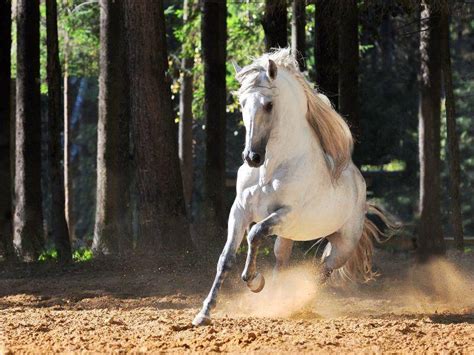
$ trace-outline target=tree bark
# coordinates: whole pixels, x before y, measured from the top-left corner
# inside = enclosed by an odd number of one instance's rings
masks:
[[[20,256],[29,260],[36,259],[43,245],[43,229],[41,183],[41,122],[40,99],[40,51],[39,21],[40,17],[38,0],[17,0],[17,71],[16,94],[16,140],[15,177],[15,194],[16,198],[14,220],[14,243]]]
[[[433,0],[423,0],[420,22],[421,27],[420,38],[420,51],[421,57],[420,80],[419,134],[420,184],[420,204],[419,239],[419,255],[424,258],[434,254],[442,254],[445,250],[445,245],[441,225],[440,200],[440,105],[441,83],[440,32],[440,13],[433,11]]]
[[[382,16],[382,22],[380,28],[380,43],[382,62],[382,70],[386,73],[390,73],[393,71],[394,61],[394,45],[395,41],[394,36],[394,27],[390,13],[384,12]],[[376,51],[373,51],[374,55],[376,54]]]
[[[335,2],[331,2],[327,0],[315,0],[316,7],[315,12],[315,46],[314,50],[315,56],[316,82],[318,89],[330,99],[334,107],[338,108],[338,77],[339,73],[338,44],[338,29],[339,23],[338,8]]]
[[[292,21],[291,43],[292,53],[296,56],[299,65],[299,69],[302,71],[306,70],[305,59],[306,45],[306,41],[305,39],[306,35],[305,31],[306,19],[306,0],[293,0],[292,9],[293,14]]]
[[[161,247],[184,250],[191,247],[189,224],[187,220],[177,146],[177,138],[174,127],[170,87],[166,74],[168,68],[164,11],[162,2],[150,0],[137,2],[133,0],[123,1],[126,27],[125,38],[127,43],[128,77],[134,151],[137,169],[138,197],[138,208],[137,215],[139,226],[138,248],[145,253],[157,253]]]
[[[358,97],[358,74],[359,52],[358,23],[358,12],[356,0],[350,0],[345,3],[344,9],[341,7],[339,33],[339,110],[348,122],[352,132],[358,141],[359,132]]]
[[[273,48],[282,48],[287,47],[288,43],[287,24],[288,23],[287,16],[287,0],[265,0],[265,10],[262,22],[265,35],[265,44],[267,52]]]
[[[74,195],[73,190],[71,149],[72,145],[72,135],[70,102],[69,85],[68,59],[69,57],[69,38],[66,30],[65,35],[64,68],[63,93],[63,101],[64,109],[63,107],[64,123],[64,156],[63,160],[64,176],[65,206],[65,215],[71,241],[75,241],[76,237],[75,228],[76,224],[74,219],[73,206]]]
[[[464,241],[461,209],[460,186],[461,182],[460,173],[460,164],[459,141],[456,126],[456,122],[455,101],[452,77],[451,59],[449,37],[450,37],[449,22],[449,6],[447,1],[445,0],[441,9],[441,46],[442,70],[445,94],[445,103],[446,109],[448,164],[450,173],[449,186],[449,192],[451,208],[450,218],[450,222],[454,238],[455,246],[460,251],[464,251]]]
[[[93,244],[94,252],[100,254],[121,254],[132,250],[132,239],[130,193],[130,173],[129,158],[130,154],[129,125],[129,117],[130,113],[128,109],[125,75],[126,70],[125,57],[125,46],[120,3],[113,0],[100,0],[100,39],[101,43],[100,56],[99,105],[98,134],[96,217]]]
[[[193,114],[192,110],[193,96],[193,75],[192,71],[194,66],[194,45],[191,41],[187,41],[182,47],[183,57],[181,67],[182,72],[181,77],[180,103],[179,108],[179,154],[182,178],[183,182],[184,195],[189,216],[191,216],[191,205],[193,189],[193,134],[192,130],[193,124]],[[184,3],[183,25],[188,23],[194,16],[195,10],[191,4],[192,0],[185,0]]]
[[[57,5],[56,0],[46,0],[47,45],[47,71],[48,93],[48,125],[49,139],[48,143],[50,171],[51,195],[52,202],[51,207],[51,228],[52,238],[58,252],[58,257],[61,262],[70,262],[72,258],[68,227],[66,222],[65,213],[64,179],[61,166],[62,154],[61,132],[63,131],[62,111],[61,102],[61,71],[59,59],[58,34],[57,21]]]
[[[0,119],[0,238],[1,248],[6,259],[10,259],[14,257],[13,241],[12,236],[12,184],[11,161],[11,143],[10,135],[11,129],[10,125],[11,113],[11,107],[10,103],[11,97],[11,37],[11,0],[0,0],[0,79]]]
[[[226,41],[227,33],[226,22],[227,10],[225,1],[219,2],[205,0],[203,4],[202,23],[202,54],[204,65],[205,99],[204,107],[206,127],[206,161],[204,181],[206,198],[205,209],[207,214],[206,218],[220,227],[224,227],[226,223],[225,194],[225,163],[226,141]]]

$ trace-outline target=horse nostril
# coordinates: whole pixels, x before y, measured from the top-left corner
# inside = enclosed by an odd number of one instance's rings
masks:
[[[261,158],[260,154],[256,153],[251,153],[251,157],[250,157],[253,163],[258,164],[261,162]]]

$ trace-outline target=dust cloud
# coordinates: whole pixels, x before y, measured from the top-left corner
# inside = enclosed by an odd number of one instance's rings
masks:
[[[218,307],[218,313],[236,316],[307,319],[372,316],[393,316],[410,314],[465,313],[474,311],[474,282],[473,275],[445,259],[437,259],[423,264],[412,263],[410,264],[402,263],[393,267],[389,275],[384,275],[383,270],[381,276],[368,284],[358,285],[347,283],[343,286],[319,286],[316,280],[315,265],[310,263],[299,264],[283,272],[276,281],[272,281],[272,270],[265,270],[266,286],[261,293],[255,294],[248,290],[245,284],[241,282],[238,290],[224,296]]]

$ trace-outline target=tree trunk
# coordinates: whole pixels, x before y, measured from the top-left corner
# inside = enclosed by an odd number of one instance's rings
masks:
[[[315,0],[316,7],[315,12],[315,46],[314,50],[315,56],[316,82],[318,89],[330,99],[334,107],[338,108],[338,77],[339,73],[338,56],[338,33],[337,29],[339,25],[338,7],[335,3],[325,0]]]
[[[130,251],[132,247],[131,208],[130,202],[129,131],[129,115],[126,90],[127,86],[124,73],[126,72],[125,57],[125,44],[123,33],[121,8],[119,4],[113,0],[101,0],[100,5],[100,39],[101,43],[100,56],[99,107],[97,161],[97,181],[96,214],[93,247],[94,253],[105,254],[116,254]]]
[[[305,38],[306,34],[305,32],[306,16],[306,0],[293,0],[292,9],[293,15],[292,22],[291,43],[292,53],[296,56],[299,65],[299,69],[302,71],[306,70],[305,60],[306,44]]]
[[[394,59],[394,45],[395,41],[394,36],[394,31],[392,19],[390,13],[384,12],[382,16],[382,22],[380,28],[380,43],[382,62],[382,70],[386,73],[390,73],[393,71]],[[373,51],[374,55],[376,55],[376,51]]]
[[[177,138],[174,127],[170,87],[166,74],[168,68],[164,11],[162,2],[150,0],[137,2],[133,0],[123,1],[124,7],[123,12],[126,24],[125,39],[127,43],[128,73],[134,152],[137,169],[138,197],[138,208],[137,215],[139,226],[138,246],[141,251],[156,253],[162,246],[175,249],[187,249],[191,247],[191,242],[183,192],[177,145]]]
[[[273,48],[282,48],[287,47],[288,43],[287,26],[287,0],[265,0],[265,10],[262,22],[265,35],[265,43],[267,52]]]
[[[440,35],[440,13],[432,11],[434,0],[423,0],[420,22],[421,27],[420,38],[420,51],[421,57],[420,80],[419,136],[420,180],[420,201],[419,244],[418,252],[423,258],[433,254],[441,254],[445,252],[445,247],[441,224],[440,201],[440,102],[441,80]]]
[[[449,184],[449,192],[451,208],[450,219],[451,226],[456,248],[462,252],[464,249],[464,242],[461,210],[460,187],[461,182],[460,175],[460,161],[459,144],[456,126],[455,99],[454,94],[452,78],[450,47],[449,39],[450,35],[449,24],[449,6],[446,0],[442,6],[441,23],[441,47],[442,69],[445,93],[446,118],[447,122],[447,137],[448,163],[450,175]]]
[[[43,245],[43,228],[41,188],[41,122],[40,99],[40,51],[39,21],[40,17],[38,0],[17,0],[17,62],[16,103],[16,141],[15,176],[15,194],[16,198],[14,220],[14,242],[20,256],[30,260],[36,259]]]
[[[59,57],[57,19],[57,7],[56,0],[46,0],[47,43],[47,71],[48,93],[48,125],[49,139],[48,143],[50,171],[52,209],[51,212],[51,227],[52,237],[58,252],[58,257],[60,261],[67,262],[71,262],[71,248],[68,229],[65,217],[64,179],[61,166],[62,153],[61,133],[63,129],[61,98],[61,71]]]
[[[11,97],[11,59],[10,55],[11,45],[11,0],[0,0],[0,79],[0,113],[0,238],[1,248],[5,258],[10,259],[14,256],[12,233],[12,189],[11,158],[10,120],[11,114],[11,107],[10,103]]]
[[[72,144],[71,138],[72,136],[70,101],[68,64],[70,47],[69,46],[69,39],[67,31],[65,31],[64,60],[63,100],[64,132],[64,156],[63,160],[64,176],[65,206],[65,215],[71,241],[76,240],[76,231],[75,227],[76,225],[73,212],[73,198],[74,194],[73,191],[71,150]]]
[[[193,189],[193,132],[192,134],[193,118],[192,106],[193,100],[193,75],[192,71],[194,66],[194,45],[190,39],[182,47],[183,57],[181,67],[182,72],[181,77],[180,103],[179,108],[179,154],[183,183],[184,195],[189,216],[191,216],[191,204]],[[191,4],[192,0],[185,0],[184,4],[183,25],[187,24],[194,16],[195,10]]]
[[[345,3],[345,7],[340,9],[339,44],[339,111],[348,122],[352,132],[358,141],[359,132],[358,101],[358,74],[359,52],[358,23],[358,12],[356,0],[350,0]]]
[[[225,163],[226,141],[226,33],[226,22],[227,10],[225,1],[219,2],[205,0],[203,4],[202,25],[202,54],[204,65],[205,99],[204,107],[206,127],[206,161],[204,182],[206,197],[205,208],[207,215],[206,219],[216,223],[216,226],[224,227],[226,223],[225,194]]]

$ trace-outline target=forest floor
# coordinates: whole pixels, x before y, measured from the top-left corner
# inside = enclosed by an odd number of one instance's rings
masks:
[[[223,289],[222,296],[213,315],[213,325],[195,328],[191,322],[210,286],[214,275],[215,263],[203,262],[193,264],[182,258],[162,256],[153,262],[129,261],[120,264],[109,261],[94,261],[78,263],[63,270],[49,264],[11,267],[0,266],[0,353],[101,352],[204,352],[305,352],[344,353],[349,352],[380,353],[384,352],[474,353],[474,254],[456,255],[417,267],[411,253],[393,254],[378,250],[374,261],[381,274],[377,281],[362,286],[317,288],[313,266],[303,263],[294,265],[283,277],[280,287],[272,286],[270,268],[271,256],[261,257],[261,267],[267,269],[267,287],[259,294],[252,294],[238,277],[244,263],[240,256],[237,265]]]

